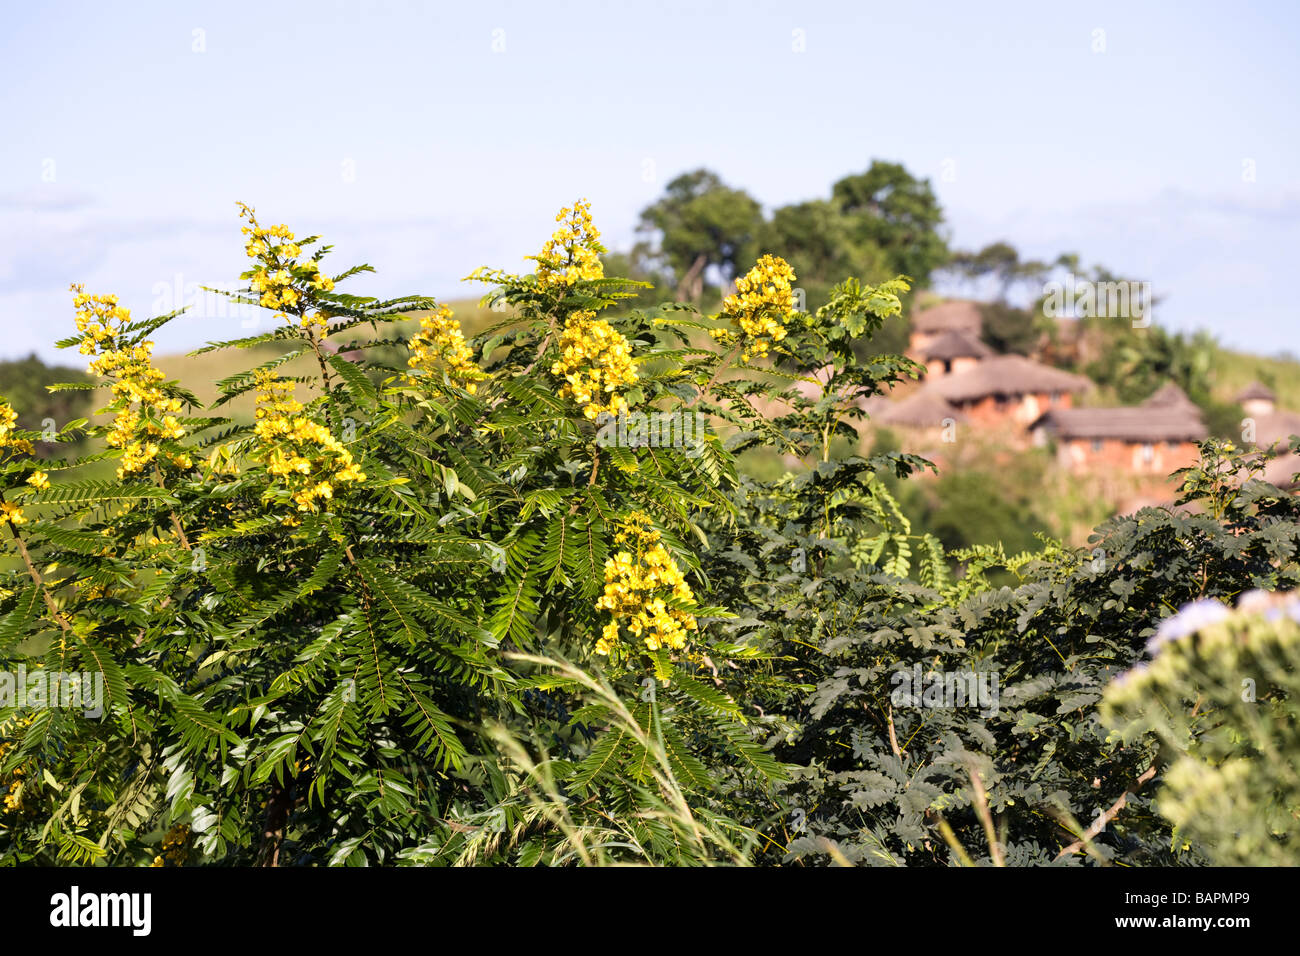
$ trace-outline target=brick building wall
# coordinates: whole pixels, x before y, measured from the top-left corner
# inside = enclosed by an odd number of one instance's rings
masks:
[[[1061,441],[1058,446],[1058,459],[1062,466],[1074,472],[1103,472],[1107,471],[1137,475],[1148,475],[1162,479],[1175,470],[1193,465],[1200,459],[1195,442],[1185,441],[1143,443],[1110,438],[1095,440],[1074,438]]]
[[[1030,393],[1022,395],[1001,397],[987,396],[973,402],[955,403],[977,427],[1000,427],[1011,426],[1024,430],[1043,414],[1052,409],[1067,409],[1072,407],[1073,395],[1067,392],[1057,393]]]

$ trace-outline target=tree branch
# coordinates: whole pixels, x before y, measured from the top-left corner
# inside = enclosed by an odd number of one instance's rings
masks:
[[[1155,776],[1156,770],[1154,765],[1145,771],[1138,777],[1136,782],[1123,793],[1108,810],[1101,814],[1098,818],[1084,833],[1081,839],[1076,841],[1063,849],[1055,859],[1059,860],[1066,856],[1074,854],[1085,848],[1118,814],[1127,805],[1127,797],[1134,793]]]

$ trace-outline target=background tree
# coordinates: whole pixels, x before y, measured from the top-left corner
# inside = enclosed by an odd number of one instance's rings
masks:
[[[849,219],[850,235],[858,246],[873,244],[884,252],[887,258],[887,272],[907,275],[912,279],[914,287],[924,287],[933,272],[946,261],[949,255],[946,242],[938,231],[943,221],[942,210],[927,180],[914,177],[900,164],[874,160],[866,172],[841,178],[832,188],[831,205]]]
[[[20,428],[45,433],[47,420],[53,420],[55,429],[61,429],[72,420],[82,418],[90,411],[93,392],[77,387],[51,391],[47,387],[59,383],[66,383],[75,386],[90,385],[90,378],[81,370],[64,366],[48,366],[33,353],[24,359],[0,361],[0,393],[7,397],[19,412],[18,423]],[[34,444],[37,455],[44,458],[52,455],[54,445],[37,440]],[[62,444],[61,449],[65,453],[79,446],[80,439],[75,442]]]
[[[998,240],[975,252],[961,251],[954,253],[948,265],[950,269],[965,278],[976,282],[992,278],[996,290],[995,301],[1005,304],[1009,301],[1011,292],[1018,286],[1041,286],[1054,267],[1062,265],[1065,259],[1058,259],[1056,263],[1050,264],[1038,260],[1022,259],[1017,249],[1008,242]]]
[[[639,242],[627,253],[609,252],[600,256],[606,275],[619,275],[644,284],[628,297],[626,305],[641,308],[650,308],[672,299],[676,291],[672,277],[659,268],[653,251],[646,242]]]
[[[1035,352],[1043,336],[1041,321],[1030,309],[1021,308],[1002,302],[980,303],[979,309],[982,319],[981,338],[998,352],[1029,355]]]
[[[736,274],[738,262],[748,258],[763,222],[760,204],[744,191],[727,187],[716,174],[705,168],[677,176],[668,185],[663,198],[642,211],[638,231],[659,234],[659,255],[677,283],[677,296],[680,300],[697,302],[702,298],[709,268],[716,268],[725,284]]]
[[[1007,241],[997,241],[975,251],[956,251],[945,267],[946,271],[977,287],[992,287],[993,301],[981,303],[982,338],[997,351],[1028,355],[1036,351],[1045,336],[1050,337],[1054,329],[1038,304],[1041,300],[1043,284],[1055,266],[1060,266],[1065,260],[1061,257],[1053,264],[1022,258],[1018,250]],[[1031,290],[1034,306],[1015,305],[1012,294],[1017,290]]]
[[[762,230],[763,248],[778,248],[788,253],[787,259],[799,277],[799,286],[805,290],[809,309],[824,304],[833,285],[850,272],[861,274],[866,281],[876,282],[893,275],[885,252],[873,243],[860,243],[853,233],[853,222],[827,200],[813,200],[777,208]]]

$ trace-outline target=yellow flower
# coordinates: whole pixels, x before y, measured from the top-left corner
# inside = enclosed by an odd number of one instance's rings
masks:
[[[30,441],[15,437],[17,413],[7,404],[0,400],[0,450],[10,448],[28,454],[34,454],[34,449]]]
[[[432,313],[421,317],[419,330],[409,342],[410,357],[407,366],[414,371],[406,374],[407,381],[413,385],[424,375],[432,374],[439,362],[444,363],[450,382],[472,394],[477,392],[477,383],[487,377],[474,361],[472,352],[466,343],[459,322],[452,317],[452,309],[442,304]]]
[[[13,526],[24,524],[27,520],[24,518],[22,508],[9,502],[0,502],[0,524],[9,524]]]
[[[34,472],[27,478],[26,483],[38,490],[42,490],[49,487],[49,479],[46,473],[38,470]]]
[[[767,355],[771,345],[782,340],[787,334],[786,325],[796,311],[792,284],[796,277],[792,268],[781,258],[765,254],[750,271],[736,282],[736,292],[723,299],[721,317],[730,320],[731,327],[712,330],[711,336],[727,344],[743,342],[742,362]]]
[[[642,512],[634,512],[624,520],[621,531],[615,536],[615,544],[630,545],[631,550],[621,550],[607,560],[604,571],[605,584],[604,593],[596,602],[596,609],[610,612],[612,620],[605,625],[595,647],[596,654],[608,655],[620,648],[622,627],[641,640],[648,651],[663,649],[680,650],[685,647],[687,632],[698,630],[698,624],[693,614],[668,605],[666,599],[693,601],[693,593],[672,556],[662,544],[649,516]]]
[[[299,512],[319,512],[323,503],[334,498],[337,483],[361,483],[367,478],[344,445],[334,437],[327,427],[300,414],[305,407],[293,397],[294,382],[279,379],[272,371],[258,370],[255,374],[257,400],[255,434],[260,441],[256,456],[265,460],[267,473],[283,481]],[[298,522],[285,521],[291,527]]]
[[[309,307],[319,305],[314,293],[333,291],[334,281],[322,274],[315,259],[299,262],[303,249],[295,240],[294,233],[284,224],[267,227],[258,226],[253,208],[240,203],[240,215],[252,224],[241,229],[250,237],[246,243],[246,254],[257,262],[249,277],[250,288],[259,294],[258,302],[262,307],[277,311],[277,317],[292,322],[291,317],[280,309],[296,309],[300,311],[299,324],[313,339],[323,336],[328,330],[328,315],[321,311],[310,312]],[[281,239],[280,243],[271,243],[270,239]]]
[[[556,216],[556,221],[564,225],[556,231],[538,256],[526,257],[538,262],[537,281],[544,288],[564,288],[580,282],[603,278],[603,266],[599,257],[606,250],[599,242],[599,233],[594,226],[590,211],[590,204],[586,199],[577,201],[571,209],[566,207]]]
[[[552,365],[551,373],[564,381],[558,392],[562,398],[571,398],[582,406],[585,417],[594,421],[603,411],[615,415],[627,409],[627,401],[617,390],[637,382],[629,344],[625,337],[604,320],[595,319],[595,312],[578,310],[567,317],[559,342],[559,359]]]
[[[154,857],[150,867],[163,867],[167,865],[180,866],[184,864],[188,856],[187,844],[190,834],[189,825],[181,824],[171,828],[164,837],[161,848],[162,852]]]
[[[170,396],[160,387],[165,378],[164,373],[152,365],[153,342],[145,341],[129,346],[121,339],[123,329],[130,321],[129,311],[117,305],[117,297],[110,295],[87,295],[81,285],[74,284],[77,327],[82,333],[81,353],[94,357],[87,368],[90,373],[110,379],[116,416],[106,440],[108,446],[125,450],[118,471],[118,478],[143,471],[154,462],[160,451],[160,440],[174,441],[187,434],[174,415],[182,410],[182,400]],[[160,425],[151,413],[160,413],[164,416]]]

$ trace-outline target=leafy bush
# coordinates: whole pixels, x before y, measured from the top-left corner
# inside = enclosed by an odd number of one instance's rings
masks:
[[[729,612],[699,603],[701,515],[734,522],[735,455],[699,413],[754,429],[751,441],[791,442],[751,404],[790,387],[790,375],[756,375],[736,358],[775,350],[849,353],[851,330],[898,307],[896,288],[852,285],[820,316],[797,313],[781,262],[768,258],[715,322],[681,307],[655,322],[636,311],[609,322],[596,316],[636,292],[636,283],[603,276],[599,237],[583,204],[564,210],[531,275],[478,270],[503,318],[469,345],[446,307],[422,295],[379,301],[336,290],[368,265],[326,274],[326,247],[243,212],[250,264],[238,301],[277,311],[274,331],[202,348],[281,352],[225,379],[211,410],[153,366],[150,336],[172,316],[136,321],[113,298],[75,290],[78,334],[62,342],[92,357],[90,371],[110,389],[109,424],[91,430],[118,465],[118,481],[59,481],[20,458],[6,462],[5,521],[28,572],[6,583],[0,632],[9,662],[51,672],[90,672],[103,680],[106,711],[98,722],[66,708],[43,708],[11,726],[2,768],[13,782],[0,845],[8,861],[343,863],[577,859],[736,860],[758,836],[727,815],[755,809],[783,771],[763,745],[779,718],[743,710],[732,693],[763,665],[764,653],[718,626]],[[422,315],[405,367],[384,364],[398,320]],[[254,423],[220,417],[225,404],[250,392],[258,398]],[[677,425],[678,447],[659,442],[631,408]],[[838,411],[823,402],[816,424],[828,442]],[[283,369],[305,356],[317,374],[288,376]],[[32,440],[9,422],[7,449]]]
[[[1204,862],[1208,847],[1174,840],[1169,820],[1157,813],[1150,785],[1160,738],[1147,731],[1119,741],[1100,718],[1096,706],[1114,676],[1135,666],[1162,619],[1188,601],[1233,597],[1249,589],[1291,590],[1300,578],[1296,499],[1251,477],[1258,467],[1210,441],[1202,465],[1184,473],[1185,501],[1201,513],[1149,509],[1101,525],[1087,550],[1051,546],[1014,557],[984,546],[957,553],[965,575],[951,582],[925,546],[918,581],[902,581],[906,565],[850,570],[863,540],[875,542],[879,535],[857,515],[819,506],[800,508],[751,496],[750,532],[732,552],[717,556],[737,582],[724,598],[751,626],[775,635],[779,652],[796,662],[790,676],[812,688],[806,700],[782,700],[798,729],[777,751],[796,768],[784,794],[792,839],[786,858],[889,865],[978,861],[1024,865],[1092,859],[1137,865]],[[946,678],[974,674],[997,676],[994,707],[918,699],[922,691],[899,695],[901,675],[932,689],[935,674]],[[788,555],[806,547],[808,574],[791,572]],[[1294,722],[1294,698],[1279,692],[1274,707]],[[996,586],[993,572],[1014,576],[1015,586]],[[1229,720],[1228,725],[1249,736],[1254,725]],[[1138,712],[1162,699],[1133,701]]]
[[[10,672],[84,675],[76,708],[0,699],[0,859],[12,863],[231,864],[901,863],[1202,860],[1205,848],[1181,844],[1153,804],[1157,727],[1118,740],[1100,719],[1097,704],[1114,674],[1132,669],[1161,619],[1188,601],[1296,586],[1296,499],[1239,472],[1250,466],[1213,441],[1183,483],[1197,514],[1150,510],[1101,526],[1092,552],[1047,543],[1032,555],[980,546],[949,554],[934,535],[914,530],[890,487],[928,462],[897,452],[857,456],[861,401],[920,371],[912,362],[861,347],[900,309],[906,282],[841,282],[813,314],[797,310],[790,266],[764,255],[711,317],[677,303],[649,313],[629,307],[642,285],[605,275],[599,236],[582,202],[562,211],[530,274],[476,270],[499,321],[468,341],[448,308],[430,297],[362,298],[337,289],[366,266],[325,273],[327,247],[243,211],[249,267],[236,300],[275,311],[273,331],[203,348],[251,357],[208,408],[154,366],[150,336],[173,316],[134,320],[112,297],[75,290],[78,347],[108,395],[105,424],[67,423],[62,445],[90,436],[86,457],[38,462],[12,408],[0,408],[0,517],[20,564],[0,590],[0,643]],[[974,709],[897,696],[899,675],[993,674],[997,696]],[[786,457],[790,472],[761,483],[738,470],[737,457],[759,448]],[[117,467],[116,479],[90,480],[71,470],[94,460]],[[252,422],[229,415],[230,402],[255,396]]]
[[[1174,823],[1182,837],[1202,847],[1215,865],[1295,865],[1300,859],[1295,826],[1300,807],[1300,737],[1293,703],[1300,694],[1297,672],[1300,664],[1300,615],[1295,593],[1280,596],[1254,590],[1242,596],[1235,613],[1211,598],[1190,604],[1164,623],[1150,645],[1154,660],[1140,664],[1109,685],[1102,714],[1129,740],[1154,732],[1164,749],[1163,788],[1158,802],[1161,813]]]

